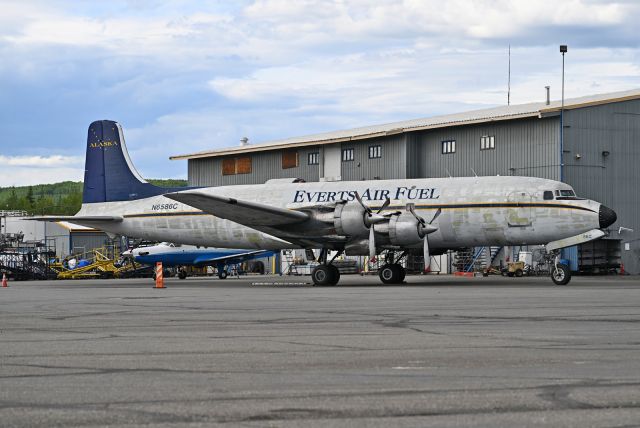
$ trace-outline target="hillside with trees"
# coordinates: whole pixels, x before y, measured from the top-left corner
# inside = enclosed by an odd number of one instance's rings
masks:
[[[0,187],[0,210],[20,210],[37,215],[73,215],[79,210],[82,202],[82,194],[83,182],[64,181],[59,183],[16,187]],[[187,185],[186,180],[166,179],[149,179],[148,181],[155,185],[163,187],[183,187]]]

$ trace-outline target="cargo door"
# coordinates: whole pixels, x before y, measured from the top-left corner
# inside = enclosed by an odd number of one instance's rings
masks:
[[[532,225],[532,206],[531,208],[532,196],[527,192],[521,191],[511,192],[508,196],[507,221],[509,227],[526,227]]]

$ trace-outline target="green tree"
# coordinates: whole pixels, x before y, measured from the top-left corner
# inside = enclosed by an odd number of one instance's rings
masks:
[[[29,210],[33,209],[33,208],[35,204],[35,200],[32,186],[29,186],[28,189],[26,197],[27,205],[28,203],[28,208]]]
[[[18,197],[16,193],[16,189],[12,185],[10,193],[6,201],[5,205],[7,210],[13,210],[18,209]]]

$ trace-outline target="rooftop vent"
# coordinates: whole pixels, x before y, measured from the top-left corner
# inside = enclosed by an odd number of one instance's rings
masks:
[[[546,105],[550,105],[550,86],[545,86],[546,92]]]
[[[249,139],[246,137],[244,137],[240,139],[240,146],[245,146],[249,144]]]

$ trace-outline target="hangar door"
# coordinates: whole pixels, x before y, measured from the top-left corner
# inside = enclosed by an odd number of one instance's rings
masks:
[[[524,227],[532,225],[532,210],[531,205],[532,197],[529,193],[522,191],[518,191],[509,193],[508,198],[507,217],[508,225],[512,227]]]

